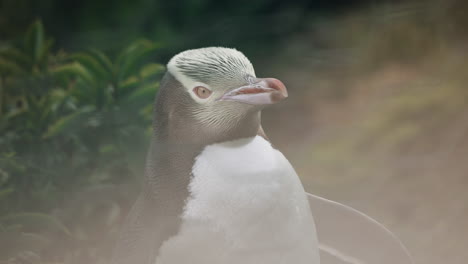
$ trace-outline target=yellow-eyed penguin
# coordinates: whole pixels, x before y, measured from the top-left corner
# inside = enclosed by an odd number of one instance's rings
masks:
[[[154,130],[148,155],[143,190],[130,212],[115,250],[112,262],[118,264],[334,264],[348,263],[357,264],[412,263],[406,250],[390,232],[368,217],[350,208],[306,193],[296,173],[286,158],[271,145],[261,126],[260,113],[263,108],[287,98],[287,90],[281,81],[273,78],[257,78],[251,63],[241,52],[228,48],[212,47],[184,51],[173,57],[167,65],[168,70],[163,78],[155,104],[153,126]],[[317,232],[314,223],[314,217],[317,224]]]

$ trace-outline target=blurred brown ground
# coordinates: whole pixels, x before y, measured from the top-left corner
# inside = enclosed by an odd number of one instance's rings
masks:
[[[333,31],[322,32],[312,29],[291,40],[291,47],[264,66],[268,69],[263,72],[283,80],[289,90],[290,98],[285,102],[263,112],[265,132],[293,164],[301,178],[307,191],[355,207],[387,226],[402,240],[414,257],[416,263],[435,264],[445,263],[460,264],[468,263],[468,159],[468,43],[463,31],[449,31],[457,26],[463,29],[464,22],[457,19],[457,10],[468,6],[445,6],[439,0],[435,6],[402,5],[385,12],[392,19],[376,27],[378,31],[366,30],[376,24],[371,9],[360,10],[353,14],[338,18]],[[316,46],[317,39],[325,39],[325,49]],[[392,12],[401,13],[407,12],[400,16],[392,16]],[[350,32],[340,31],[341,26]],[[327,55],[324,63],[322,54]]]

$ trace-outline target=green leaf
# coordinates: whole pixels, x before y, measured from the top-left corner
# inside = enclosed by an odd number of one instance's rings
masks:
[[[24,69],[18,64],[15,62],[14,61],[3,58],[0,57],[0,75],[4,76],[13,75],[21,75],[26,73]]]
[[[136,41],[131,44],[119,55],[117,60],[117,64],[119,68],[118,76],[118,80],[124,80],[130,76],[138,73],[140,64],[147,60],[150,56],[159,46],[153,42],[145,39],[141,39]]]
[[[152,104],[148,104],[148,105],[141,109],[139,113],[141,115],[148,120],[151,120],[153,117],[153,106]],[[145,132],[149,135],[147,136],[151,135],[152,131],[153,131],[151,126],[149,126],[147,131]]]
[[[112,73],[108,71],[107,67],[101,64],[101,62],[91,55],[87,53],[76,53],[72,55],[71,54],[70,58],[78,62],[87,69],[87,71],[91,73],[97,78],[101,80],[111,79],[110,78]]]
[[[12,151],[13,152],[8,152],[1,154],[6,158],[11,158],[15,157],[17,153]]]
[[[0,50],[0,58],[2,58],[9,61],[15,62],[15,64],[19,65],[22,69],[23,70],[24,70],[31,67],[32,61],[30,57],[26,54],[17,48],[12,46],[5,46],[7,47],[2,47]]]
[[[113,153],[117,152],[117,147],[113,144],[105,144],[107,145],[100,146],[99,151],[101,153]]]
[[[70,91],[68,91],[60,89],[54,89],[50,91],[49,96],[50,104],[51,104],[50,108],[53,112],[58,114],[62,109],[70,98]]]
[[[128,77],[125,81],[120,84],[119,91],[119,97],[122,98],[126,97],[138,87],[141,85],[141,80],[135,76]]]
[[[42,44],[42,48],[39,52],[37,63],[40,64],[41,67],[45,67],[47,70],[48,64],[47,66],[49,55],[50,51],[54,43],[54,40],[52,39],[47,39],[43,45]]]
[[[27,33],[26,32],[25,45],[26,49],[29,51],[35,63],[39,62],[43,51],[45,42],[44,29],[42,22],[38,21],[37,19],[30,27]]]
[[[21,213],[17,214],[13,214],[1,217],[0,221],[4,226],[15,225],[21,225],[25,229],[30,230],[34,230],[43,232],[44,230],[53,231],[57,231],[68,236],[71,236],[71,233],[68,229],[60,220],[53,216],[47,214],[39,213]]]
[[[161,64],[154,63],[150,63],[143,66],[140,72],[140,76],[144,79],[146,79],[152,77],[165,71],[165,67]]]
[[[95,107],[91,106],[86,106],[71,114],[60,119],[51,125],[49,127],[47,131],[43,136],[43,138],[49,138],[55,136],[59,134],[70,133],[77,132],[75,131],[82,127],[85,122],[92,114],[95,110]]]
[[[123,98],[121,102],[123,104],[121,105],[132,106],[138,105],[145,106],[142,102],[152,102],[157,90],[159,87],[159,83],[155,82],[140,87],[124,98]]]
[[[108,72],[112,74],[114,74],[114,69],[113,64],[109,58],[102,52],[96,49],[91,49],[87,52],[92,56],[93,56],[95,60],[97,60],[106,70]]]
[[[9,173],[5,171],[0,168],[0,186],[7,182],[10,177],[10,174]]]
[[[71,77],[75,77],[79,76],[80,77],[84,80],[91,84],[95,82],[95,80],[93,77],[85,67],[79,63],[77,62],[72,62],[74,63],[70,63],[58,66],[51,69],[51,73],[57,78],[63,78],[68,79]]]

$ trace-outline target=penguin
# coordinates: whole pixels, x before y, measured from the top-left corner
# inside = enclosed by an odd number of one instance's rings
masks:
[[[273,78],[258,78],[251,63],[245,55],[236,49],[217,47],[209,47],[183,51],[172,58],[167,65],[154,106],[153,132],[147,156],[143,188],[124,224],[111,261],[115,264],[231,264],[237,263],[254,264],[297,264],[386,263],[384,258],[395,260],[387,263],[412,263],[407,250],[395,236],[381,225],[363,214],[343,205],[306,193],[296,172],[284,155],[271,144],[261,125],[261,111],[270,105],[280,102],[288,97],[288,91],[280,80]],[[379,242],[384,249],[374,249]]]

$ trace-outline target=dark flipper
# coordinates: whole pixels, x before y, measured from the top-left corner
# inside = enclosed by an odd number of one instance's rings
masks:
[[[111,264],[155,264],[156,258],[163,243],[170,238],[176,235],[181,225],[181,217],[186,199],[189,195],[187,189],[189,184],[191,163],[195,155],[192,149],[185,146],[171,146],[159,145],[156,147],[152,144],[149,152],[145,174],[145,182],[142,192],[133,206],[122,228],[122,232],[114,252]]]
[[[157,244],[156,237],[156,229],[157,231],[156,221],[154,221],[152,212],[148,211],[148,200],[141,194],[133,206],[123,226],[119,241],[116,246],[111,263],[114,264],[154,264],[155,260],[155,248]]]

